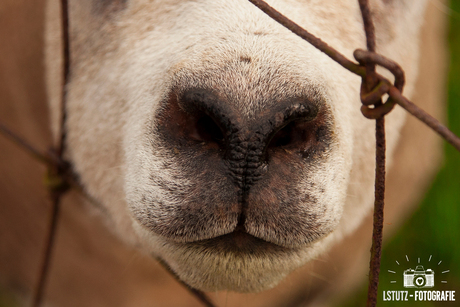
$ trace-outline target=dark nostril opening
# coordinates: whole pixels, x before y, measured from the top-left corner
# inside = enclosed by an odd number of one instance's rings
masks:
[[[292,143],[293,137],[294,123],[292,122],[281,129],[274,135],[269,144],[268,147],[281,147],[286,146]]]
[[[204,116],[199,117],[195,125],[195,133],[193,135],[196,140],[201,141],[208,142],[212,142],[220,144],[223,142],[224,136],[222,131],[216,123],[211,117],[207,115],[202,115]]]
[[[312,135],[316,129],[315,126],[319,108],[313,105],[306,105],[299,103],[292,105],[282,113],[276,113],[274,120],[272,122],[275,126],[267,144],[267,149],[285,148],[287,147],[291,148],[300,146],[311,139]]]
[[[315,131],[315,127],[314,122],[310,122],[306,121],[297,120],[289,123],[285,126],[276,132],[272,137],[268,145],[267,149],[274,149],[283,147],[286,148],[294,147],[298,147],[308,142],[312,137]]]
[[[171,134],[171,138],[181,142],[193,142],[188,144],[190,145],[194,142],[205,143],[214,148],[218,147],[222,148],[226,136],[225,129],[228,125],[228,112],[225,108],[226,104],[222,102],[220,98],[211,91],[204,89],[190,89],[181,94],[177,95],[174,90],[171,93],[168,102],[167,107],[162,114],[165,120],[161,126],[167,129]]]

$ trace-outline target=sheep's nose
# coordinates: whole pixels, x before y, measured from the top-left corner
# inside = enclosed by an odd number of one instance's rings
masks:
[[[303,98],[292,98],[270,104],[271,108],[248,114],[242,109],[238,108],[238,103],[234,101],[228,101],[225,95],[202,89],[191,89],[178,94],[173,92],[166,103],[165,111],[161,114],[163,127],[167,135],[167,139],[183,149],[183,154],[190,154],[200,151],[208,151],[210,158],[214,159],[217,155],[227,166],[230,175],[243,192],[248,190],[269,168],[271,154],[280,150],[297,154],[301,154],[317,129],[312,124],[318,115],[319,105]],[[207,156],[200,154],[202,158]]]

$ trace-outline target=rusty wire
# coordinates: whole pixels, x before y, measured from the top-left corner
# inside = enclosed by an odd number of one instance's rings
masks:
[[[63,60],[61,106],[61,119],[58,142],[50,151],[51,155],[55,157],[55,163],[48,165],[48,170],[46,180],[47,186],[50,196],[52,208],[51,213],[48,232],[46,237],[45,250],[42,261],[39,274],[39,278],[36,286],[32,304],[33,307],[40,307],[44,293],[50,265],[57,229],[62,196],[69,190],[70,186],[67,178],[70,171],[70,163],[65,162],[63,158],[65,147],[66,129],[65,131],[66,113],[66,86],[68,83],[70,71],[69,15],[67,0],[61,0],[61,22],[63,51],[62,52]]]
[[[168,273],[172,276],[188,290],[193,295],[200,301],[202,302],[204,306],[209,307],[215,307],[215,306],[208,296],[202,291],[196,289],[181,281],[179,277],[163,259],[156,257],[157,261],[166,269]]]
[[[366,77],[366,72],[364,67],[351,61],[332,47],[320,39],[316,37],[295,23],[261,0],[248,0],[272,18],[295,34],[302,38],[321,51],[343,67],[353,73],[362,77]],[[446,127],[426,112],[403,96],[398,88],[398,84],[393,84],[387,79],[376,72],[376,76],[381,82],[386,84],[390,89],[387,93],[395,102],[411,114],[434,130],[460,152],[460,139]],[[396,63],[379,54],[358,49],[354,54],[356,60],[361,61],[356,55],[371,59],[383,67],[388,69],[397,76],[401,75],[402,71]],[[379,116],[379,113],[374,116]]]
[[[76,175],[72,172],[71,165],[64,158],[66,135],[66,126],[65,128],[67,114],[66,109],[67,94],[66,87],[69,81],[70,75],[70,42],[69,19],[68,0],[60,0],[61,8],[61,18],[63,50],[62,51],[63,60],[60,127],[57,143],[48,153],[42,153],[16,134],[10,130],[0,122],[0,131],[15,143],[48,167],[45,183],[48,188],[52,207],[48,230],[45,244],[45,248],[39,274],[32,301],[32,307],[40,307],[43,298],[50,265],[52,256],[52,250],[55,243],[55,239],[57,231],[61,201],[62,197],[71,187],[78,191],[91,203],[100,209],[105,210],[99,203],[86,193],[84,189],[76,179]],[[158,259],[159,263],[181,284],[193,295],[207,307],[214,307],[214,305],[204,292],[193,288],[181,281],[178,277],[162,259]]]
[[[50,196],[52,204],[52,208],[48,232],[45,245],[45,251],[43,256],[42,263],[40,268],[39,279],[36,286],[32,304],[33,307],[36,307],[40,306],[42,301],[47,278],[48,277],[49,267],[51,262],[52,250],[54,246],[57,231],[57,226],[59,217],[60,205],[60,201],[62,193],[55,193],[51,192]]]
[[[376,163],[372,244],[370,262],[367,307],[376,306],[382,246],[384,210],[385,176],[385,127],[384,116],[391,111],[396,103],[430,127],[443,137],[460,152],[460,139],[446,127],[407,99],[402,94],[404,82],[404,72],[398,64],[376,53],[375,32],[368,0],[358,0],[362,16],[366,39],[367,51],[357,49],[353,55],[360,65],[354,63],[324,42],[290,20],[261,0],[248,0],[272,18],[294,33],[307,41],[349,71],[362,77],[361,94],[360,94],[363,105],[361,109],[363,115],[367,118],[376,120]],[[387,79],[375,72],[376,64],[386,68],[396,77],[394,85]],[[382,104],[382,97],[385,93],[390,96],[386,102]]]
[[[59,160],[54,151],[50,151],[46,153],[42,152],[18,135],[10,130],[0,122],[0,134],[4,135],[32,157],[49,168],[45,178],[45,184],[48,189],[52,190],[61,187],[65,189],[50,192],[51,208],[50,217],[43,256],[37,283],[36,284],[32,300],[32,306],[36,307],[40,306],[44,295],[46,283],[52,256],[52,250],[55,243],[60,207],[59,203],[61,198],[67,191],[70,188],[80,193],[91,204],[103,212],[107,210],[96,200],[86,193],[83,186],[79,183],[72,171],[68,167],[58,175],[49,172],[57,165],[67,165],[64,160]],[[207,295],[202,291],[192,288],[181,280],[161,258],[156,258],[160,265],[195,297],[202,302],[204,306],[211,307],[215,306]]]
[[[377,300],[379,279],[383,233],[384,207],[385,179],[385,167],[386,151],[385,128],[385,122],[384,113],[376,119],[376,156],[375,179],[374,205],[373,224],[373,231],[371,253],[369,269],[369,280],[367,302],[367,307],[371,307],[376,306]],[[369,52],[376,52],[375,30],[369,6],[368,0],[358,0],[362,15],[364,28],[366,37],[367,48]],[[376,65],[374,61],[362,62],[366,69],[366,77],[362,79],[361,96],[362,97],[369,93],[378,85],[379,81],[375,72]],[[381,108],[383,105],[381,96],[376,96],[374,102],[370,101],[366,101],[367,104],[373,103],[375,109]],[[364,108],[370,108],[365,104]]]
[[[380,55],[375,52],[375,33],[368,2],[368,0],[358,0],[362,15],[368,51],[356,49],[354,56],[359,64],[349,60],[339,52],[280,13],[261,0],[248,0],[279,23],[314,46],[349,71],[362,77],[362,83],[360,95],[363,105],[361,109],[364,116],[371,119],[376,119],[376,174],[373,241],[371,255],[367,306],[375,306],[377,299],[378,278],[380,266],[383,220],[383,210],[385,170],[385,148],[384,115],[391,111],[396,103],[434,130],[460,151],[460,139],[446,127],[421,109],[402,95],[402,91],[404,83],[404,72],[398,64]],[[66,88],[70,74],[70,54],[68,5],[67,0],[61,0],[63,52],[63,78],[61,104],[61,121],[58,142],[49,152],[43,154],[0,122],[0,132],[19,146],[33,157],[48,167],[46,185],[49,191],[52,204],[51,216],[39,278],[33,298],[33,307],[40,306],[44,292],[51,259],[53,246],[58,224],[61,198],[69,189],[73,188],[80,192],[92,203],[103,209],[95,200],[85,193],[84,189],[75,178],[69,163],[64,158],[66,133],[65,129],[66,115]],[[214,306],[208,297],[201,291],[192,288],[180,280],[177,276],[162,259],[158,259],[159,263],[180,283],[186,287],[192,294],[206,306],[210,307]],[[395,77],[395,84],[374,71],[377,64],[391,71]],[[381,99],[384,94],[388,94],[390,98],[383,104]]]

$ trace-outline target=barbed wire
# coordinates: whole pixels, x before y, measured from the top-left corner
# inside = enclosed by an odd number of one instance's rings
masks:
[[[445,126],[402,95],[404,83],[404,72],[398,64],[375,52],[375,33],[370,10],[368,0],[358,0],[363,20],[364,30],[366,35],[367,51],[358,49],[353,54],[358,63],[353,62],[333,48],[298,25],[261,0],[247,0],[282,25],[314,46],[346,69],[362,78],[360,93],[362,103],[361,112],[367,118],[376,120],[376,165],[373,239],[371,253],[367,306],[375,306],[377,301],[378,277],[379,277],[382,239],[385,178],[385,132],[384,117],[397,104],[430,127],[460,151],[460,139]],[[66,86],[69,82],[70,72],[69,18],[67,0],[61,0],[62,31],[63,49],[63,79],[61,101],[61,121],[58,141],[48,152],[44,153],[38,150],[0,122],[0,133],[12,141],[48,168],[45,184],[49,192],[52,208],[45,248],[39,276],[33,299],[33,306],[37,307],[41,305],[52,255],[53,248],[59,219],[60,201],[63,195],[71,188],[81,192],[90,202],[103,209],[103,207],[87,193],[72,171],[71,164],[64,159],[66,132],[65,126],[66,120]],[[162,259],[158,259],[159,263],[180,283],[186,287],[191,293],[207,307],[214,307],[213,303],[204,292],[192,288],[180,280],[177,276]],[[374,71],[377,64],[389,70],[395,77],[395,83],[391,82]],[[386,102],[382,103],[382,97],[387,93],[389,97]]]

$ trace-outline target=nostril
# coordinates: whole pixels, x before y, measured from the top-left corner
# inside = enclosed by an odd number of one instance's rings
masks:
[[[277,112],[274,117],[270,122],[273,127],[271,128],[272,132],[268,139],[267,145],[267,149],[285,148],[304,147],[305,143],[310,141],[316,130],[316,125],[318,121],[319,108],[313,104],[293,103],[282,112]]]
[[[283,148],[298,147],[309,142],[316,130],[315,123],[306,121],[301,121],[297,120],[289,123],[274,133],[269,143],[267,148],[270,149]]]
[[[226,136],[225,129],[228,125],[228,116],[225,115],[229,112],[222,111],[222,105],[226,105],[219,101],[217,97],[208,91],[196,89],[187,91],[181,94],[176,88],[169,93],[167,98],[163,103],[164,106],[157,115],[154,129],[158,129],[159,134],[167,144],[173,144],[176,149],[180,146],[190,149],[196,149],[195,145],[200,146],[199,149],[204,149],[203,145],[206,145],[208,149],[222,149],[224,141]]]
[[[223,143],[224,135],[222,131],[215,121],[211,117],[207,115],[202,115],[204,116],[198,117],[194,126],[192,132],[190,136],[194,139],[198,141],[210,142],[219,144]]]
[[[226,107],[227,105],[219,96],[208,90],[192,88],[181,93],[177,89],[173,89],[165,103],[165,107],[159,115],[160,120],[158,123],[169,140],[169,142],[174,141],[188,146],[192,146],[197,143],[201,145],[210,145],[210,148],[221,149],[225,146],[226,131],[231,125],[229,118],[231,112]]]
[[[275,134],[272,138],[268,146],[269,148],[286,146],[292,143],[293,139],[293,137],[294,123],[290,123],[284,127],[275,133]]]

